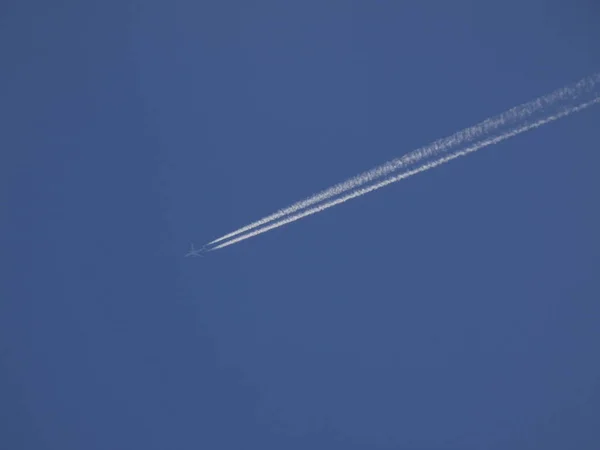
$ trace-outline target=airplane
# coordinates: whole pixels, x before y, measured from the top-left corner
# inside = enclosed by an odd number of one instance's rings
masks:
[[[199,257],[203,255],[201,254],[205,252],[204,248],[199,249],[195,249],[193,242],[192,244],[191,242],[190,249],[184,256],[185,257]]]

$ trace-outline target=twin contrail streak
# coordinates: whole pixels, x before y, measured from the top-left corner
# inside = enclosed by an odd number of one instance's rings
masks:
[[[335,185],[303,200],[295,203],[272,214],[212,241],[206,245],[212,245],[268,223],[297,212],[310,206],[339,195],[386,176],[398,170],[417,163],[425,158],[447,151],[460,145],[467,144],[490,134],[514,123],[522,122],[544,108],[565,99],[573,100],[583,92],[591,87],[597,82],[600,75],[585,79],[571,86],[564,87],[530,102],[525,103],[473,126],[460,131],[448,137],[441,139],[401,157]]]
[[[573,106],[562,106],[558,112],[533,120],[534,114],[563,101],[575,102],[584,94],[589,93],[600,80],[600,73],[574,84],[514,108],[506,112],[426,146],[332,187],[271,215],[210,242],[207,246],[228,240],[209,249],[219,249],[247,239],[306,217],[424,171],[535,128],[586,108],[600,101],[598,96],[589,101]],[[361,187],[385,176],[390,177],[369,186]],[[432,161],[430,160],[441,154],[447,154]],[[305,208],[318,203],[320,205],[307,209]],[[402,173],[388,176],[403,169]],[[334,196],[338,198],[326,201]],[[459,150],[452,150],[460,145]]]
[[[210,249],[215,250],[234,244],[258,235],[273,229],[281,227],[290,223],[325,210],[332,207],[386,186],[393,183],[441,165],[459,157],[463,156],[535,128],[586,108],[596,103],[600,102],[600,97],[596,99],[568,109],[560,113],[521,127],[499,136],[481,141],[471,146],[435,160],[424,164],[416,168],[391,177],[372,185],[359,189],[355,190],[348,194],[286,218],[259,229],[223,243]]]

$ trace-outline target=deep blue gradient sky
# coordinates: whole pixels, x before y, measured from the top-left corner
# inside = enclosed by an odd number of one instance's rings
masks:
[[[1,270],[0,275],[0,448],[34,450],[183,449],[595,449],[600,448],[600,318],[599,106],[577,114],[312,217],[201,258],[182,258],[191,240],[202,244],[341,180],[600,70],[600,11],[593,1],[420,2],[370,1],[39,1],[19,0],[0,5]]]

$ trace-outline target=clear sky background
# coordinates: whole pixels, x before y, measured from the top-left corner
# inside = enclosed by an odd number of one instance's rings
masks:
[[[0,240],[0,448],[34,450],[183,449],[600,449],[600,318],[599,106],[564,119],[296,223],[200,258],[182,258],[191,240],[200,245],[319,190],[516,105],[600,71],[600,10],[595,1],[189,1],[19,1],[4,1],[0,7]]]

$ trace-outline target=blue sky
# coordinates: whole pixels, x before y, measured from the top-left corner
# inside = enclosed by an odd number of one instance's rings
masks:
[[[191,240],[202,244],[353,175],[600,70],[598,9],[592,1],[424,2],[127,1],[4,2],[0,10],[0,133],[2,184],[0,306],[0,447],[17,449],[238,449],[452,449],[599,448],[600,442],[599,281],[598,151],[600,114],[598,106],[314,216],[200,258],[182,258]]]

